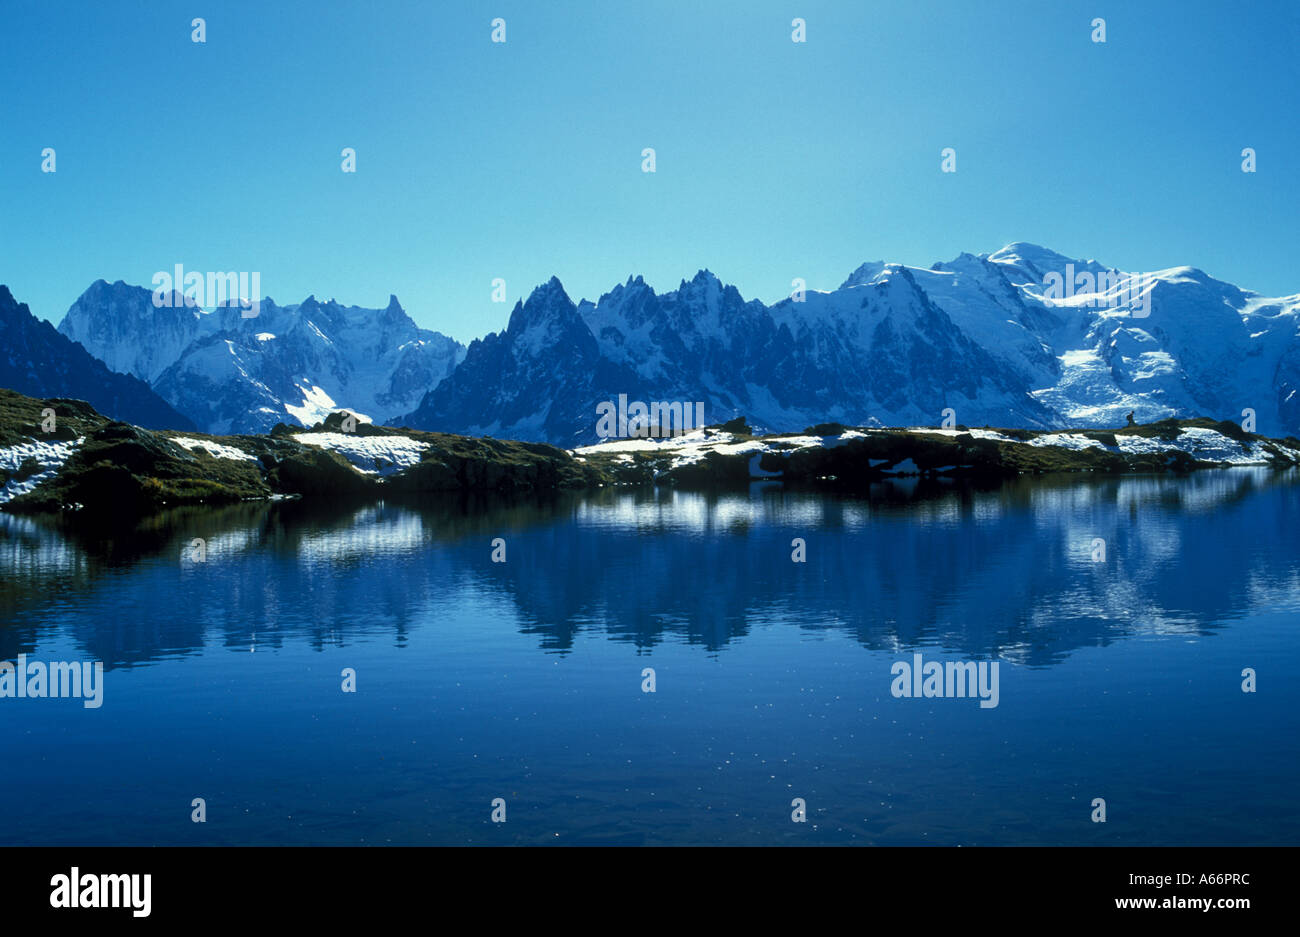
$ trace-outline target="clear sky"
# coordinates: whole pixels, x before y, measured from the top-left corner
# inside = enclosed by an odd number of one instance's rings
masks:
[[[56,321],[95,278],[148,285],[157,270],[260,271],[263,292],[284,305],[308,296],[377,307],[395,293],[417,322],[466,341],[505,326],[513,301],[556,274],[574,298],[597,296],[635,273],[665,291],[705,266],[748,296],[775,302],[802,276],[812,288],[832,288],[865,259],[925,265],[1021,239],[1139,272],[1186,263],[1271,296],[1300,292],[1297,221],[1300,198],[1300,3],[1111,0],[996,2],[763,0],[400,2],[68,2],[5,0],[0,10],[0,277],[37,314]],[[957,173],[940,173],[942,148],[957,149]],[[1242,148],[1256,148],[1258,172],[1241,173]],[[191,18],[206,18],[207,43],[191,42]],[[492,279],[505,278],[509,303],[492,303]],[[56,148],[57,172],[41,173],[42,148]],[[342,148],[356,148],[357,173],[341,172]],[[807,43],[791,42],[792,18],[806,19]],[[1106,18],[1106,44],[1091,42],[1093,17]],[[493,17],[506,19],[506,43],[490,42]],[[641,172],[643,147],[656,148],[656,173]]]

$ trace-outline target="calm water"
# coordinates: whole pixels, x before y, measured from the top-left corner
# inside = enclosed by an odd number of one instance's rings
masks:
[[[996,844],[1294,843],[1300,840],[1300,641],[1300,485],[1294,475],[1234,469],[1176,478],[1023,481],[988,490],[893,484],[857,500],[755,487],[747,494],[612,493],[514,502],[457,499],[374,505],[290,503],[177,513],[140,528],[71,529],[0,515],[0,659],[104,661],[103,707],[92,711],[73,699],[0,699],[2,843],[167,844],[717,843]],[[982,709],[974,699],[895,699],[890,666],[919,652],[928,660],[1000,661],[999,706]],[[190,822],[193,798],[206,798],[207,823]],[[1093,797],[1106,799],[1107,823],[1091,823]],[[806,800],[808,823],[790,822],[794,797]],[[1257,669],[1258,693],[1241,692],[1245,667]],[[807,563],[790,561],[794,537],[807,541]],[[507,801],[507,823],[490,822],[495,797]],[[207,541],[206,563],[189,558],[193,538]],[[341,691],[343,668],[355,669],[357,693]],[[495,537],[506,540],[506,563],[491,562]],[[642,693],[644,667],[655,669],[656,693]],[[1093,562],[1093,538],[1106,540],[1106,561]]]

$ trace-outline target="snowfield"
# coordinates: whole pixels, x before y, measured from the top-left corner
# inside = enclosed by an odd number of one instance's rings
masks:
[[[1235,465],[1258,465],[1267,463],[1269,454],[1261,444],[1256,442],[1241,443],[1215,430],[1197,427],[1185,427],[1177,438],[1169,441],[1119,432],[1115,434],[1117,447],[1107,446],[1099,441],[1077,433],[1051,433],[1033,438],[1028,444],[1034,446],[1056,446],[1076,450],[1094,448],[1130,455],[1158,454],[1167,452],[1182,451],[1201,461],[1229,463]]]
[[[33,440],[5,448],[0,448],[0,472],[13,474],[29,459],[34,461],[39,468],[38,472],[21,480],[9,479],[0,491],[0,503],[4,503],[33,490],[42,482],[55,476],[77,447],[85,440],[83,436],[75,441],[63,441],[45,442]]]
[[[361,472],[386,477],[419,463],[429,444],[406,436],[361,436],[350,434],[325,432],[295,434],[292,438],[301,443],[316,446],[338,452]]]
[[[958,430],[954,429],[937,429],[926,427],[908,427],[907,432],[953,437],[968,434],[977,439],[989,439],[1004,442],[1016,442],[1017,440],[994,431],[981,429]]]
[[[1074,450],[1078,450],[1091,448],[1108,449],[1103,443],[1077,433],[1052,433],[1036,437],[1028,441],[1029,445],[1037,447],[1051,446]]]
[[[256,457],[237,448],[217,443],[212,441],[180,436],[171,436],[170,440],[188,451],[201,449],[216,458],[257,462]]]
[[[1243,444],[1220,433],[1206,428],[1188,427],[1183,429],[1177,439],[1171,442],[1134,436],[1116,435],[1120,451],[1127,453],[1163,452],[1175,449],[1185,451],[1198,460],[1224,462],[1241,465],[1262,464],[1267,463],[1267,454],[1262,445],[1252,442]]]
[[[777,478],[782,473],[763,469],[759,465],[762,456],[767,452],[780,453],[815,446],[840,444],[845,439],[864,436],[856,431],[848,431],[841,437],[823,437],[795,435],[737,442],[733,434],[716,431],[708,435],[701,429],[678,436],[655,438],[620,439],[570,450],[577,457],[589,454],[616,454],[619,461],[631,462],[633,452],[650,453],[672,456],[671,469],[700,462],[710,451],[722,455],[750,454],[749,469],[752,478]]]

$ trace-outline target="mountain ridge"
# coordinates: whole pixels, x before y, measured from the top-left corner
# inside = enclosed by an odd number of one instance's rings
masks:
[[[572,302],[555,276],[546,285],[546,295],[561,294],[587,327],[569,335],[588,367],[581,374],[531,326],[528,303],[517,304],[508,328],[470,344],[464,363],[398,422],[417,428],[499,435],[572,446],[595,441],[596,403],[617,399],[704,401],[710,423],[743,414],[765,429],[784,430],[827,420],[864,425],[937,424],[950,408],[961,423],[1036,428],[1120,425],[1131,411],[1140,422],[1210,413],[1239,420],[1252,410],[1261,430],[1286,434],[1300,430],[1300,297],[1264,298],[1185,265],[1147,273],[1123,272],[1022,241],[981,255],[966,253],[927,268],[882,261],[862,263],[835,290],[810,290],[766,306],[704,269],[661,294],[633,275],[596,299]],[[510,355],[485,358],[503,334],[509,337]],[[1052,278],[1079,277],[1062,295],[1054,296]],[[567,390],[563,401],[550,396],[557,383]]]
[[[171,305],[154,306],[152,290],[98,279],[71,305],[58,330],[104,360],[111,369],[145,379],[159,394],[208,432],[265,432],[281,421],[309,425],[331,410],[346,407],[365,419],[383,420],[409,407],[453,369],[463,356],[464,346],[443,334],[417,327],[392,293],[384,308],[345,306],[332,299],[322,303],[312,294],[296,305],[280,306],[270,297],[261,299],[257,316],[247,317],[235,301],[209,311],[187,306],[177,293]]]
[[[926,268],[881,260],[860,264],[834,289],[805,291],[766,305],[704,268],[661,293],[636,274],[596,298],[573,300],[555,275],[516,303],[504,327],[465,344],[414,324],[393,294],[381,310],[308,299],[285,308],[266,297],[257,318],[244,319],[234,305],[203,313],[180,305],[155,309],[148,289],[97,280],[72,306],[58,328],[119,371],[140,377],[207,432],[265,431],[279,421],[308,425],[332,409],[346,408],[368,420],[425,429],[577,446],[596,442],[597,404],[618,399],[703,403],[709,423],[744,415],[761,429],[784,430],[832,420],[854,425],[928,425],[942,421],[1038,429],[1122,424],[1129,412],[1139,421],[1198,415],[1255,420],[1263,433],[1300,432],[1300,296],[1265,298],[1186,265],[1146,273],[1113,270],[1092,259],[1074,259],[1031,242],[1017,241],[989,253],[962,253]]]

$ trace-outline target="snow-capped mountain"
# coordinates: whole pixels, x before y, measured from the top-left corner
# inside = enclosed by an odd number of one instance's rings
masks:
[[[144,382],[132,376],[116,373],[75,342],[58,333],[53,326],[33,315],[26,304],[18,303],[6,286],[0,284],[0,386],[37,398],[64,397],[85,400],[102,413],[115,419],[154,429],[195,430],[193,422],[174,409]]]
[[[461,361],[465,347],[442,334],[417,327],[393,296],[382,310],[318,302],[313,295],[300,304],[280,307],[271,298],[262,299],[257,316],[246,318],[236,302],[208,311],[186,306],[178,295],[171,306],[155,307],[151,290],[118,282],[111,285],[101,280],[92,285],[71,307],[58,329],[118,371],[139,376],[205,431],[213,433],[265,432],[279,422],[312,425],[332,410],[345,408],[378,422],[411,409]]]
[[[1123,425],[1130,410],[1138,421],[1201,415],[1238,421],[1251,409],[1260,433],[1282,435],[1300,433],[1300,296],[1266,299],[1188,267],[1141,273],[1115,271],[1091,260],[1074,260],[1039,246],[1016,242],[990,254],[965,254],[927,269],[882,262],[862,264],[835,291],[813,292],[766,307],[706,271],[660,295],[637,276],[596,300],[574,304],[554,277],[515,307],[506,330],[471,343],[463,363],[397,423],[422,428],[578,445],[597,439],[597,403],[616,400],[704,402],[708,423],[743,414],[757,427],[786,430],[831,420],[857,424],[936,424],[950,407],[961,424],[1033,428]]]

